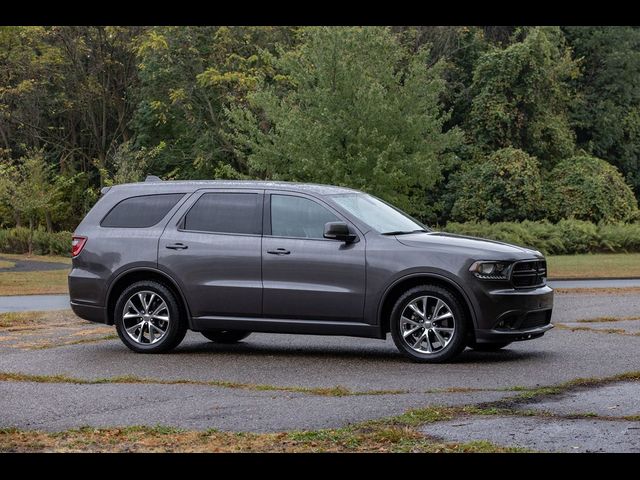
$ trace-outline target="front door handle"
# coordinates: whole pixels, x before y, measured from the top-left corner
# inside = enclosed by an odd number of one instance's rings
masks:
[[[291,252],[289,250],[282,248],[278,248],[275,250],[268,250],[267,252],[268,254],[281,255],[289,255]]]
[[[182,243],[176,243],[174,244],[166,245],[166,248],[169,249],[176,250],[180,250],[187,249],[188,247],[188,246]]]

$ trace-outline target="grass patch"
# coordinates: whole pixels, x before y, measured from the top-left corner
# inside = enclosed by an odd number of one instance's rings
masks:
[[[0,269],[5,268],[12,268],[15,266],[15,262],[10,261],[0,258]]]
[[[352,391],[342,386],[330,387],[314,387],[280,386],[244,383],[218,380],[205,381],[181,379],[167,380],[139,377],[130,375],[95,379],[85,379],[63,375],[36,375],[7,372],[0,372],[0,381],[52,383],[62,383],[83,385],[110,384],[148,384],[171,385],[193,385],[262,391],[277,391],[339,397],[346,396],[403,394],[409,392],[398,390],[384,390]],[[88,340],[84,341],[96,341],[96,339]]]
[[[577,288],[573,289],[565,288],[554,288],[554,293],[561,295],[587,295],[591,296],[606,295],[608,296],[613,295],[636,295],[640,294],[640,287],[613,287],[611,288]]]
[[[626,277],[640,277],[640,253],[629,253],[607,254],[603,253],[601,254],[589,254],[561,255],[557,256],[553,255],[547,257],[549,276],[550,279],[561,278],[603,278]]]
[[[80,319],[70,310],[61,310],[57,311],[32,311],[10,312],[4,312],[0,313],[0,328],[10,331],[21,330],[37,325],[48,324],[52,326],[60,326],[65,324],[80,323]]]
[[[67,264],[67,265],[71,265],[72,261],[70,257],[57,256],[53,255],[38,255],[34,254],[30,256],[27,254],[18,254],[0,253],[0,259],[5,260],[7,259],[15,261],[14,260],[47,262]]]
[[[568,330],[572,332],[580,331],[584,331],[596,333],[613,334],[623,335],[628,336],[640,336],[640,332],[629,332],[623,329],[613,328],[596,328],[585,326],[572,326],[566,325],[559,323],[561,324],[555,324],[556,327],[562,330]]]
[[[65,269],[61,270],[56,270],[25,272],[0,272],[0,295],[20,295],[43,294],[63,294],[68,293],[68,289],[67,276],[69,272]]]
[[[604,317],[599,317],[587,319],[576,320],[576,323],[601,323],[614,322],[625,321],[640,320],[640,316],[613,317],[602,316]]]
[[[265,452],[309,453],[316,452],[419,452],[429,453],[450,452],[515,452],[523,449],[498,446],[488,442],[446,443],[428,438],[413,428],[400,425],[364,423],[337,429],[271,433],[240,433],[209,430],[203,432],[187,431],[161,426],[150,427],[140,426],[120,428],[94,428],[88,427],[57,433],[8,429],[0,431],[0,452],[67,452],[72,451],[87,452]]]
[[[5,312],[0,314],[0,328],[6,328],[20,326],[31,325],[39,323],[45,318],[45,312]]]
[[[568,392],[573,389],[580,388],[603,386],[612,383],[626,381],[640,381],[640,371],[632,371],[608,377],[599,377],[577,378],[557,385],[534,388],[522,387],[510,387],[514,391],[522,391],[519,395],[503,400],[499,400],[494,404],[498,406],[508,403],[512,403],[520,401],[530,401],[541,397],[557,395]]]

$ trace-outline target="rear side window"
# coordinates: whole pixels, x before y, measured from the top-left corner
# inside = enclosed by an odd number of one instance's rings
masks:
[[[252,193],[206,193],[201,196],[189,211],[185,217],[183,229],[187,230],[220,233],[251,234],[261,234],[261,204],[259,195]]]
[[[101,223],[101,227],[140,228],[151,227],[163,219],[184,195],[184,193],[177,194],[162,194],[139,196],[128,198],[120,202],[114,207],[109,212],[103,219]]]

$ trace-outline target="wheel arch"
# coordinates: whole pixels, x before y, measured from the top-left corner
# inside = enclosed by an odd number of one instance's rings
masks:
[[[471,301],[464,289],[456,282],[444,276],[433,273],[413,273],[400,278],[387,287],[379,304],[377,317],[381,335],[383,338],[390,330],[390,322],[391,312],[396,302],[405,291],[416,286],[427,283],[439,286],[452,292],[461,302],[465,310],[466,315],[470,322],[471,332],[475,331],[476,321],[476,314]]]
[[[107,292],[106,300],[107,312],[107,321],[109,325],[114,325],[114,315],[115,305],[121,293],[130,285],[138,281],[156,281],[163,284],[172,291],[176,297],[179,307],[184,318],[187,320],[189,327],[191,327],[191,316],[186,299],[177,283],[167,274],[159,270],[148,267],[141,267],[128,270],[119,274],[111,283]]]

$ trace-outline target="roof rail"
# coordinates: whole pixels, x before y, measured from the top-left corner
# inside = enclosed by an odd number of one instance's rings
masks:
[[[157,176],[153,175],[147,175],[146,179],[145,177],[145,182],[162,182],[163,180]]]

